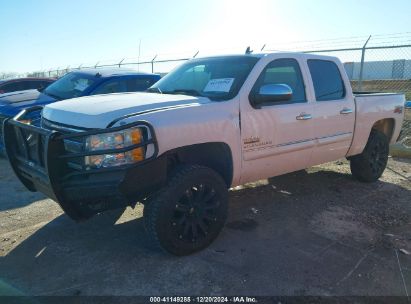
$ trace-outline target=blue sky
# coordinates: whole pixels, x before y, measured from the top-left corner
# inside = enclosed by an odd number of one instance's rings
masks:
[[[257,50],[265,43],[269,49],[278,49],[292,41],[305,41],[346,37],[362,37],[371,34],[384,34],[410,32],[409,12],[411,11],[411,1],[407,0],[380,1],[376,0],[346,0],[342,1],[322,0],[301,1],[293,0],[255,0],[251,1],[217,0],[148,1],[142,0],[59,0],[0,0],[0,71],[27,72],[52,68],[93,64],[98,61],[106,63],[118,61],[125,57],[129,60],[137,59],[139,55],[139,45],[141,40],[140,60],[147,60],[158,54],[159,58],[169,58],[190,56],[200,49],[200,56],[215,53],[243,52],[248,44]]]

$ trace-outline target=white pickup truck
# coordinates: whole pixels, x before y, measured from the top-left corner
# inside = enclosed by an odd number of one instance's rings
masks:
[[[224,56],[190,60],[170,73],[143,93],[108,94],[67,100],[47,105],[42,111],[42,127],[32,126],[25,118],[26,114],[40,108],[28,109],[4,123],[5,145],[10,163],[22,183],[31,191],[41,191],[59,203],[65,212],[74,219],[81,220],[105,210],[135,205],[137,201],[143,204],[146,230],[156,245],[175,255],[186,255],[206,247],[215,239],[224,226],[228,210],[228,189],[234,186],[298,170],[346,157],[350,160],[352,175],[362,182],[374,182],[382,175],[387,163],[389,143],[395,143],[401,130],[405,99],[403,94],[354,94],[342,64],[337,58],[295,53],[273,53]]]

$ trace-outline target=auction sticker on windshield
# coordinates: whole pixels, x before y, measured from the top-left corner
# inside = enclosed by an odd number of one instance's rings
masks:
[[[233,83],[234,79],[235,78],[221,78],[217,79],[210,79],[203,91],[204,92],[229,92]]]

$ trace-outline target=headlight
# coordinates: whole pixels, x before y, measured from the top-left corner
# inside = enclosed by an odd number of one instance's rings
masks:
[[[119,149],[128,147],[136,144],[140,144],[143,140],[143,134],[141,128],[129,128],[131,129],[122,130],[117,132],[92,135],[86,138],[86,151],[96,151],[112,149]],[[145,150],[142,146],[129,151],[121,153],[86,156],[85,159],[85,165],[89,168],[99,168],[110,167],[129,164],[144,160],[145,156]]]

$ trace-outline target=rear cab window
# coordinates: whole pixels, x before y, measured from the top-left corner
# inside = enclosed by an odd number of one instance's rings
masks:
[[[317,101],[321,101],[340,100],[345,98],[346,92],[344,82],[341,75],[340,71],[336,63],[332,61],[327,60],[315,59],[309,59],[307,62],[313,83],[316,99]]]

